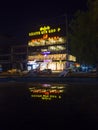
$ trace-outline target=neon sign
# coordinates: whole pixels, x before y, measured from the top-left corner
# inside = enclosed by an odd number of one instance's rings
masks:
[[[54,28],[49,27],[51,26],[43,26],[45,27],[40,27],[40,29],[38,31],[32,32],[29,33],[29,36],[33,36],[46,34],[58,32],[62,31],[61,30],[61,28],[60,27]]]

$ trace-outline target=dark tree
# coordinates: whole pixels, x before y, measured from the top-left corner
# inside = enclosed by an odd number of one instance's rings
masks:
[[[98,18],[98,1],[96,0],[88,0],[88,10],[84,12],[82,11],[80,11],[76,12],[73,19],[70,23],[69,28],[70,28],[69,37],[70,42],[69,44],[71,49],[71,53],[77,57],[77,61],[81,63],[90,64],[96,64],[98,61],[98,42],[97,44],[98,40],[98,22],[97,24]]]

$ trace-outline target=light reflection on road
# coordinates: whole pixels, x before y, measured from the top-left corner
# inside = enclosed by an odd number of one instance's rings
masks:
[[[45,126],[45,130],[48,128],[51,130],[52,128],[55,130],[56,128],[62,130],[63,128],[67,129],[67,128],[71,127],[71,130],[77,127],[79,130],[81,126],[82,128],[83,126],[82,130],[85,128],[89,129],[92,127],[93,130],[95,130],[94,126],[95,127],[98,128],[98,86],[96,85],[84,85],[80,83],[79,85],[72,84],[70,85],[53,83],[55,84],[43,83],[45,84],[30,82],[32,83],[14,82],[9,82],[7,83],[0,83],[0,126],[0,130],[5,130],[4,126],[8,126],[7,127],[6,129],[11,130],[15,130],[16,127],[18,127],[17,130],[20,130],[25,128],[26,126],[26,130],[33,128],[35,130],[39,129],[38,130],[42,129],[43,130],[44,125]],[[13,129],[12,127],[13,124]]]
[[[43,100],[48,100],[59,99],[60,100],[65,92],[66,92],[66,85],[64,84],[36,84],[33,83],[29,84],[29,90],[32,98],[35,98]]]

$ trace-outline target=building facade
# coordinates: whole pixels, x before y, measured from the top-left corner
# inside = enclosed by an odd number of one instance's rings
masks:
[[[0,66],[2,66],[3,70],[6,71],[13,68],[24,70],[32,70],[37,69],[39,70],[50,69],[53,71],[61,71],[65,69],[67,64],[67,66],[71,65],[68,63],[72,63],[76,61],[76,57],[75,57],[72,55],[68,54],[67,45],[66,28],[65,26],[61,25],[52,25],[52,24],[50,25],[38,26],[35,30],[35,28],[30,31],[32,32],[29,32],[28,41],[27,45],[14,45],[1,47],[0,52]]]
[[[71,62],[75,62],[76,60],[76,58],[75,57],[71,55],[67,55],[67,41],[66,32],[64,26],[60,25],[56,26],[51,26],[48,25],[44,26],[40,26],[37,31],[32,31],[29,33],[28,50],[28,66],[28,70],[37,69],[41,70],[46,69],[52,69],[52,71],[62,71],[66,66],[66,62],[67,60]]]
[[[27,61],[27,45],[13,45],[15,46],[10,45],[8,46],[4,46],[0,48],[0,67],[2,71],[6,71],[12,69],[21,69],[22,70],[27,69],[27,65],[26,67]]]

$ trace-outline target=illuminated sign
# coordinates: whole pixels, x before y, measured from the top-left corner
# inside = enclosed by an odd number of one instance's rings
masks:
[[[43,26],[45,27],[40,27],[40,29],[38,31],[32,32],[29,33],[29,36],[34,36],[43,34],[41,35],[46,34],[52,33],[59,32],[61,31],[61,28],[60,27],[54,28],[49,27],[51,26]]]
[[[28,42],[28,45],[31,46],[41,46],[39,45],[44,46],[47,44],[48,45],[58,44],[62,44],[66,42],[66,39],[63,37],[56,36],[52,37],[48,37],[48,34],[47,36],[47,40],[45,36],[44,38],[30,39],[32,40]]]

